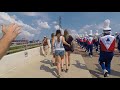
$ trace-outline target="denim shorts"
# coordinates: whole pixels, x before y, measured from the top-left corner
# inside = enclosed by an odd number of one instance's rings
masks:
[[[64,56],[65,52],[64,50],[55,50],[55,56]]]

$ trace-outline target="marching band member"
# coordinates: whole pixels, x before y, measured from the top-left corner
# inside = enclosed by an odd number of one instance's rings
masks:
[[[108,19],[104,21],[104,26],[103,31],[104,37],[103,35],[100,39],[100,50],[99,63],[101,66],[104,73],[104,77],[105,77],[109,76],[111,69],[111,62],[114,55],[114,52],[113,54],[115,47],[115,37],[111,35],[110,36],[111,30],[110,26],[109,28],[110,22],[110,20]]]
[[[118,45],[117,45],[119,53],[120,53],[120,33],[118,36]]]
[[[99,36],[98,31],[97,29],[95,35],[94,39],[94,43],[96,50],[97,54],[98,53],[99,41],[99,39],[98,34]]]
[[[90,30],[90,32],[89,36],[87,40],[87,51],[89,52],[89,56],[92,57],[93,53],[93,39],[92,30]]]
[[[85,37],[83,39],[84,47],[86,53],[87,51],[87,40],[88,36],[86,31],[85,33]]]
[[[83,35],[81,35],[79,39],[80,47],[83,48]]]
[[[120,34],[116,32],[116,38],[117,48],[120,54]]]

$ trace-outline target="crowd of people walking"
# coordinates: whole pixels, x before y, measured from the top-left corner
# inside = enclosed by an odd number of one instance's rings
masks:
[[[57,75],[59,79],[61,77],[60,73],[65,71],[67,73],[69,69],[70,64],[70,55],[74,50],[74,45],[73,41],[75,40],[79,46],[83,49],[88,56],[91,56],[88,58],[92,58],[93,56],[93,50],[94,48],[97,54],[98,52],[99,57],[98,62],[99,60],[99,65],[100,65],[103,71],[104,77],[108,77],[111,72],[111,62],[113,58],[114,54],[115,47],[117,47],[117,48],[120,54],[120,33],[117,33],[116,31],[115,35],[113,35],[111,34],[110,21],[109,19],[108,19],[104,21],[103,32],[102,34],[99,34],[97,29],[96,32],[93,36],[92,30],[90,30],[90,34],[86,34],[88,33],[86,32],[80,36],[78,36],[75,38],[74,38],[69,34],[68,30],[64,30],[64,35],[61,34],[61,30],[56,30],[56,33],[52,33],[51,36],[51,44],[52,56],[53,54],[52,60],[53,66],[57,66]],[[44,48],[46,48],[46,45],[48,45],[47,40],[48,39],[44,39],[43,41]],[[63,69],[64,63],[65,60],[66,69],[65,70]],[[44,49],[45,50],[46,52],[46,49]],[[45,36],[44,38],[46,38]]]

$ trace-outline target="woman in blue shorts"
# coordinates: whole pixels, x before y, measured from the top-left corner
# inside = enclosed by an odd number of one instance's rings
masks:
[[[63,44],[68,45],[70,48],[70,44],[67,43],[64,38],[61,34],[61,32],[62,31],[58,30],[56,31],[56,35],[52,41],[52,46],[54,47],[55,51],[55,58],[57,62],[57,66],[58,74],[57,72],[58,78],[60,78],[61,66],[61,64],[63,69],[63,63],[61,63],[63,59],[64,61],[64,56],[65,50]]]

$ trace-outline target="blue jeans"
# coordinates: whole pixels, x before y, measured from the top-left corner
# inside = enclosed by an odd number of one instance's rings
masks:
[[[89,53],[89,55],[93,55],[93,51],[92,53],[93,49],[93,44],[87,46],[87,50]]]
[[[100,52],[99,63],[104,71],[106,69],[110,75],[111,69],[111,62],[114,55],[114,53],[112,52]]]
[[[98,47],[99,43],[97,42],[95,42],[96,51],[98,51]]]

